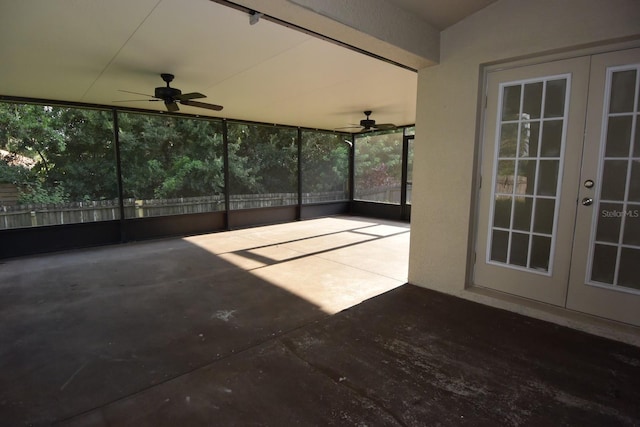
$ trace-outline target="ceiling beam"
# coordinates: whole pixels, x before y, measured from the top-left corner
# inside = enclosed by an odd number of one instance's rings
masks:
[[[433,26],[385,0],[351,0],[347,2],[343,0],[271,0],[267,3],[263,0],[233,0],[235,4],[305,29],[354,48],[414,70],[423,68],[439,63],[440,31]],[[227,1],[212,0],[221,3],[232,3]]]

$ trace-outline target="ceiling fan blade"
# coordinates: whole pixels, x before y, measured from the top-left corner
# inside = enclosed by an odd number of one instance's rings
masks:
[[[180,100],[180,103],[184,105],[190,106],[207,109],[217,111],[223,110],[223,106],[196,101],[188,100]]]
[[[393,124],[389,123],[384,123],[386,124],[378,124],[374,125],[375,129],[380,130],[389,130],[397,128],[397,126]]]
[[[179,111],[179,108],[176,102],[174,101],[165,101],[165,105],[168,111],[170,112],[174,112]]]
[[[139,95],[144,96],[151,98],[155,98],[154,96],[142,93],[130,91],[124,90],[119,90],[117,91],[126,93]]]
[[[199,93],[195,92],[191,92],[191,93],[182,94],[175,97],[174,98],[175,100],[182,101],[189,100],[193,99],[206,98],[206,95]]]
[[[137,99],[119,100],[115,100],[111,102],[149,102],[162,101],[159,99],[154,98],[152,99]]]
[[[335,128],[333,128],[337,130],[340,129],[355,129],[362,128],[362,126],[355,124],[350,124],[352,125],[341,127]]]

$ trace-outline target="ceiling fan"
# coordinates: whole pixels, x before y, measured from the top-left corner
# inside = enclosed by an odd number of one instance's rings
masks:
[[[367,110],[369,111],[364,111],[365,119],[360,120],[359,125],[353,125],[336,129],[356,129],[360,128],[359,133],[380,130],[389,130],[394,129],[398,126],[390,123],[376,124],[376,121],[369,118],[373,111]]]
[[[170,87],[170,83],[174,80],[174,74],[162,73],[161,77],[166,84],[166,87],[163,86],[155,88],[154,95],[149,95],[141,93],[123,90],[119,90],[122,92],[140,95],[149,97],[148,101],[163,101],[168,111],[173,112],[179,111],[178,103],[185,105],[217,111],[224,109],[221,105],[212,104],[196,101],[194,99],[206,98],[206,95],[197,92],[193,92],[182,94],[182,91],[176,88]],[[124,102],[139,101],[137,100],[125,100],[117,102]]]

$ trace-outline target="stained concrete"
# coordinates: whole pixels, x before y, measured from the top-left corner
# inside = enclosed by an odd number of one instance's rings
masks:
[[[259,345],[287,332],[312,323],[406,282],[409,238],[409,224],[384,222],[348,217],[336,217],[176,239],[159,240],[3,261],[0,265],[0,425],[48,425],[104,405]],[[358,265],[363,250],[378,263],[366,269]]]
[[[265,425],[640,425],[640,349],[405,284],[409,226],[360,218],[338,217],[180,239],[166,240],[7,261],[0,268],[0,425],[131,426]]]

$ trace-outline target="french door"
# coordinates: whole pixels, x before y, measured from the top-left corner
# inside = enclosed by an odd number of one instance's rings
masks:
[[[474,281],[477,285],[631,324],[640,326],[640,48],[493,72],[488,74],[478,219],[478,229]]]

